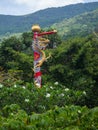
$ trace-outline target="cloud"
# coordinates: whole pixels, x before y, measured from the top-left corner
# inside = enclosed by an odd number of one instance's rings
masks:
[[[68,5],[71,4],[81,3],[85,0],[45,0],[47,1],[43,0],[14,0],[13,2],[18,5],[24,6],[28,8],[28,9],[33,11],[34,12],[38,10],[47,8],[51,7],[55,7]]]
[[[43,0],[36,0],[38,1],[34,0],[14,0],[14,3],[21,5],[25,5],[29,7],[33,7],[37,10],[38,9],[50,7],[55,7],[67,5],[71,4],[80,3],[81,3],[85,0],[45,0],[47,1]]]
[[[84,0],[84,2],[98,2],[98,0]]]
[[[23,5],[24,4],[29,5],[34,1],[30,0],[14,0],[13,2],[17,4]]]
[[[98,3],[98,0],[3,0],[3,1],[1,0],[0,3],[0,13],[5,14],[9,14],[20,15],[32,13],[39,10],[51,7],[58,7],[67,5],[72,4],[80,3],[91,2],[97,1]]]

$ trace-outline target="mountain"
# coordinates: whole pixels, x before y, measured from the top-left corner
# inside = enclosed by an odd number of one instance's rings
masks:
[[[46,27],[50,26],[55,23],[57,23],[61,21],[66,18],[67,19],[68,19],[81,14],[84,13],[92,11],[98,8],[98,2],[93,2],[91,3],[82,3],[71,5],[66,6],[62,7],[54,8],[49,8],[42,10],[36,12],[31,14],[20,16],[3,15],[0,15],[0,35],[4,35],[6,34],[22,32],[27,31],[31,29],[32,24],[36,24],[36,23],[41,25],[41,27]]]
[[[56,23],[53,25],[52,26],[52,27],[57,29],[60,35],[65,39],[71,37],[80,35],[78,36],[84,36],[93,32],[96,31],[98,32],[98,9],[95,10],[90,12],[87,12],[80,15],[78,15],[72,18],[66,19],[65,19],[62,21],[58,23]]]

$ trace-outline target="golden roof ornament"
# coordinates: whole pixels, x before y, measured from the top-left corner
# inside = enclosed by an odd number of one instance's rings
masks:
[[[36,24],[32,26],[32,31],[35,32],[40,32],[41,30],[40,26],[37,24]]]

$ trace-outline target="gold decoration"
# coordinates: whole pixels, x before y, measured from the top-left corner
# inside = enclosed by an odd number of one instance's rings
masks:
[[[36,24],[37,25],[33,25],[32,27],[32,31],[35,32],[40,32],[41,30],[40,26]]]

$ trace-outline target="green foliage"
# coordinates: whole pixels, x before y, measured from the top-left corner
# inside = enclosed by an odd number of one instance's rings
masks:
[[[29,48],[30,48],[32,41],[33,36],[32,38],[33,35],[32,32],[24,32],[22,35],[22,41],[25,47],[24,49],[25,51]]]
[[[97,130],[98,128],[98,122],[97,124],[98,118],[98,109],[97,107],[93,109],[90,110],[86,107],[72,106],[74,105],[69,106],[61,107],[63,108],[55,107],[52,111],[52,109],[44,113],[40,114],[32,113],[31,115],[27,115],[24,110],[19,109],[18,106],[14,105],[10,105],[12,106],[7,106],[7,107],[3,109],[6,111],[8,111],[8,107],[11,112],[11,114],[9,111],[9,115],[6,117],[0,116],[1,121],[0,124],[0,129],[2,130],[6,129],[7,130],[32,130],[30,129],[35,130],[53,130],[51,129],[60,130],[62,129],[67,130],[72,130],[70,129],[77,130],[84,130],[82,129],[89,130]],[[2,109],[1,113],[4,114],[4,113]],[[17,107],[16,109],[15,108],[16,107]],[[14,107],[14,110],[13,108]]]
[[[87,100],[86,101],[86,105],[89,105],[87,106],[92,107],[98,105],[97,101],[98,89],[98,49],[98,41],[96,37],[92,35],[89,36],[85,38],[81,38],[77,37],[73,39],[69,39],[69,40],[63,43],[56,49],[52,51],[52,59],[43,65],[43,72],[45,71],[43,78],[43,79],[45,78],[44,82],[47,83],[45,82],[51,81],[49,82],[57,81],[65,85],[70,88],[77,90],[83,90],[87,92],[88,94]]]
[[[49,49],[53,48],[51,49],[56,48],[62,43],[61,37],[57,34],[59,33],[55,33],[55,34],[43,36],[51,41],[49,43],[47,47]],[[46,31],[49,31],[56,30],[53,28],[51,28]]]
[[[41,90],[34,87],[34,85],[29,83],[25,83],[27,84],[24,86],[16,84],[9,86],[8,87],[1,84],[0,85],[0,108],[1,110],[4,106],[13,104],[17,104],[19,105],[21,109],[23,109],[28,113],[34,112],[41,113],[51,109],[55,107],[56,106],[62,107],[63,106],[71,104],[78,104],[78,103],[81,99],[81,104],[84,103],[85,103],[86,93],[87,92],[81,91],[75,91],[71,89],[64,87],[66,86],[61,85],[57,82],[53,83],[55,84],[43,86]]]
[[[67,39],[72,37],[72,38],[76,36],[82,36],[82,37],[86,36],[91,33],[95,30],[95,31],[97,30],[98,22],[97,23],[98,19],[98,9],[95,10],[91,12],[87,12],[83,14],[79,15],[76,16],[68,19],[65,19],[62,21],[53,25],[53,27],[58,29],[59,34],[64,38],[62,39]]]
[[[11,37],[7,39],[4,39],[1,44],[0,51],[0,66],[4,69],[5,73],[5,77],[7,77],[3,79],[5,79],[4,82],[5,84],[5,80],[10,80],[10,82],[18,80],[32,81],[32,70],[33,60],[33,56],[31,54],[31,50],[27,48],[29,48],[31,48],[27,46],[31,44],[31,41],[29,41],[27,45],[27,42],[25,42],[24,41],[24,36],[22,40],[19,39],[14,36],[15,37]]]
[[[98,70],[97,63],[97,51],[98,41],[94,38],[91,36],[86,37],[88,38],[75,38],[71,40],[67,41],[62,44],[56,49],[52,51],[52,61],[48,62],[47,61],[49,74],[53,78],[66,84],[66,85],[73,86],[78,87],[76,82],[80,81],[82,86],[82,82],[86,83],[85,82],[85,79],[86,81],[88,76],[88,83],[90,83],[89,80],[91,79],[93,80],[92,76],[97,75],[97,68]],[[84,89],[85,87],[83,83]],[[78,88],[81,89],[83,88]],[[45,66],[46,68],[46,65]],[[95,80],[94,81],[95,83]],[[97,80],[96,81],[97,83]],[[92,82],[93,84],[93,81]]]

